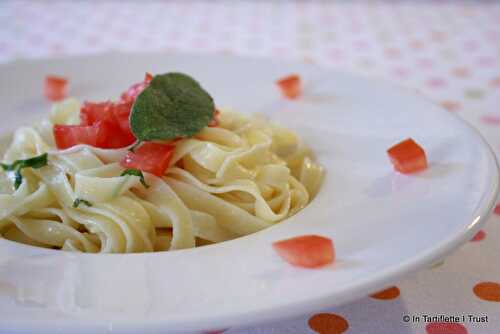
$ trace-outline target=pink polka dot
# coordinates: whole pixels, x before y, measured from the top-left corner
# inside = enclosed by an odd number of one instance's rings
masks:
[[[475,51],[479,49],[479,44],[477,40],[468,40],[464,42],[463,46],[466,51]]]
[[[350,27],[350,32],[355,33],[355,34],[361,32],[362,30],[362,29],[360,24],[356,22],[355,23],[354,21]]]
[[[272,52],[274,55],[282,57],[282,56],[287,54],[287,49],[283,47],[276,47],[272,49]]]
[[[490,125],[500,125],[500,118],[499,116],[491,115],[485,115],[480,118],[480,119],[482,122]]]
[[[116,32],[117,37],[121,39],[129,39],[130,35],[130,31],[126,29],[121,29]]]
[[[451,323],[438,322],[434,323],[430,323],[425,326],[427,334],[468,334],[468,332],[466,328],[461,324],[457,323]]]
[[[334,48],[330,50],[329,55],[330,53],[330,58],[334,60],[339,60],[343,58],[344,56],[342,49]]]
[[[496,62],[495,58],[491,57],[483,56],[478,59],[478,64],[481,66],[485,67],[489,67],[494,66]]]
[[[500,40],[500,31],[492,30],[486,32],[486,37],[489,41],[496,42],[498,40]]]
[[[385,57],[389,59],[393,59],[400,58],[401,56],[401,52],[399,49],[395,48],[386,48],[384,51],[384,53]]]
[[[447,83],[446,82],[443,78],[435,77],[434,78],[430,78],[426,83],[429,87],[436,88],[438,88],[446,86]]]
[[[197,48],[203,49],[207,47],[208,45],[208,41],[204,38],[200,38],[198,37],[192,41],[192,45]]]
[[[99,37],[95,35],[93,35],[89,36],[86,40],[88,45],[93,46],[97,45],[99,41]]]
[[[363,50],[368,48],[369,47],[369,43],[367,41],[363,40],[358,40],[353,42],[353,45],[356,50]]]
[[[29,42],[38,44],[45,40],[46,39],[43,33],[39,32],[36,32],[31,35],[28,35],[27,37]]]
[[[64,45],[59,43],[55,43],[50,46],[50,53],[56,55],[64,52]]]
[[[402,67],[396,67],[398,68],[394,68],[393,72],[395,76],[399,77],[400,78],[406,78],[410,75],[410,71],[408,68]]]
[[[431,68],[433,66],[433,62],[432,59],[426,58],[420,58],[422,59],[418,59],[417,62],[418,67],[426,69]]]
[[[483,230],[479,230],[481,231],[478,231],[470,241],[475,242],[483,240],[486,236],[486,234]]]

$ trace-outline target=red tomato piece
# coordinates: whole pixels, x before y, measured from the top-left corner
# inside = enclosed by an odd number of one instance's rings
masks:
[[[113,103],[108,101],[108,102],[97,103],[85,102],[81,109],[80,113],[81,125],[93,125],[97,122],[106,121],[110,131],[113,135],[109,137],[109,141],[103,144],[105,146],[98,146],[105,148],[118,148],[127,146],[135,142],[135,138],[130,128],[129,121],[129,116],[132,104],[131,102],[121,102]]]
[[[111,127],[109,122],[101,121],[90,126],[74,125],[54,125],[53,132],[57,148],[60,149],[65,149],[80,144],[85,144],[97,147],[104,147],[107,140],[110,135],[110,131]]]
[[[146,73],[144,80],[141,82],[134,84],[126,91],[121,95],[121,101],[126,102],[131,102],[135,101],[136,97],[148,86],[153,77],[150,73]]]
[[[113,103],[109,101],[105,102],[98,103],[88,102],[84,102],[84,103],[80,110],[80,125],[92,125],[98,121],[103,120],[112,120],[112,107]]]
[[[334,262],[335,256],[335,252],[332,240],[328,238],[316,235],[304,235],[280,241],[274,242],[273,247],[278,254],[287,262],[295,266],[310,268],[320,267]]]
[[[164,174],[169,165],[170,161],[175,149],[175,146],[170,144],[163,144],[151,142],[147,142],[136,148],[134,152],[128,152],[121,162],[121,165],[126,168],[133,168],[138,169],[144,172],[148,172],[160,177]]]
[[[122,148],[133,144],[136,140],[131,131],[125,132],[122,130],[119,123],[113,122],[104,121],[107,125],[108,136],[106,142],[97,147],[106,148]]]
[[[286,98],[293,99],[297,98],[301,94],[302,90],[300,77],[296,74],[292,74],[292,75],[287,76],[277,81],[276,83],[279,87],[280,88],[282,93]]]
[[[65,98],[67,93],[68,79],[61,77],[52,75],[48,75],[45,79],[44,88],[44,93],[47,99],[51,101],[57,101],[61,100]]]
[[[390,159],[395,169],[400,172],[406,174],[417,172],[423,170],[427,168],[427,160],[425,152],[413,139],[409,138],[393,146],[387,150]]]
[[[129,118],[132,106],[132,102],[120,102],[113,104],[113,107],[112,112],[115,122],[117,122],[123,132],[128,132],[131,134],[130,124],[129,122]]]
[[[219,126],[220,122],[219,118],[220,114],[220,111],[216,109],[215,109],[212,120],[210,120],[210,122],[208,124],[209,127],[215,127]]]
[[[148,83],[153,79],[153,75],[148,72],[146,72],[144,81],[147,83]]]

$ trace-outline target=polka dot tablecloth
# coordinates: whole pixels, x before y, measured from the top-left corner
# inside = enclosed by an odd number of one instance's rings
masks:
[[[480,130],[496,152],[500,155],[500,2],[461,1],[337,2],[252,2],[248,1],[214,2],[114,2],[2,1],[0,5],[0,63],[20,58],[33,58],[96,53],[112,50],[225,53],[296,60],[336,67],[368,75],[383,77],[418,91],[469,122]],[[410,276],[393,286],[346,305],[282,322],[244,329],[229,328],[225,333],[319,333],[324,334],[347,333],[427,333],[431,334],[500,333],[500,205],[484,229],[444,261]],[[444,317],[457,316],[457,322],[448,323]]]

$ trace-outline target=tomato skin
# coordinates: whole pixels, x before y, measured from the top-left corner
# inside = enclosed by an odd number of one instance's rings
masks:
[[[332,263],[335,259],[335,252],[333,242],[331,239],[316,235],[305,235],[274,242],[272,245],[276,252],[287,262],[295,266],[307,268],[317,268]]]
[[[391,161],[394,166],[394,169],[402,173],[407,174],[413,173],[424,170],[428,167],[427,160],[425,152],[422,147],[417,144],[412,138],[409,138],[393,146],[387,150],[388,155]]]
[[[121,102],[119,103],[115,103],[114,105],[113,114],[112,112],[115,122],[119,123],[120,129],[124,132],[129,132],[131,133],[130,123],[129,122],[129,118],[132,106],[133,103],[129,102]]]
[[[85,101],[80,111],[80,125],[92,125],[100,120],[111,120],[113,116],[112,115],[112,107],[113,103],[109,101],[97,103]]]
[[[67,94],[68,82],[66,78],[61,77],[52,75],[48,75],[45,79],[44,86],[44,94],[47,99],[51,101],[59,101],[65,98]]]
[[[149,84],[153,77],[150,73],[146,73],[143,81],[138,83],[133,84],[130,88],[121,95],[121,101],[124,102],[134,102],[137,97]]]
[[[74,125],[54,125],[53,132],[57,148],[60,149],[65,149],[80,144],[85,144],[96,147],[104,147],[110,133],[110,122],[102,121],[90,126]]]
[[[133,168],[138,169],[144,172],[148,172],[160,177],[163,176],[168,167],[176,146],[169,144],[163,144],[151,142],[146,142],[134,150],[134,152],[128,152],[119,164],[126,168]]]
[[[300,77],[295,74],[293,74],[280,79],[276,82],[276,83],[280,89],[284,97],[288,98],[289,99],[295,99],[300,96],[302,92],[301,81]]]

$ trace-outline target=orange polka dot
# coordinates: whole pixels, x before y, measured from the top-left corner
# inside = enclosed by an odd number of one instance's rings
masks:
[[[457,102],[453,101],[443,101],[439,104],[441,104],[441,106],[448,110],[448,111],[453,112],[457,111],[461,109],[461,104]]]
[[[328,313],[320,313],[314,315],[309,319],[308,324],[311,329],[317,333],[322,334],[340,334],[346,332],[349,327],[349,325],[346,319],[336,314]]]
[[[479,230],[481,231],[478,231],[470,241],[476,242],[479,241],[483,240],[486,236],[486,234],[483,230]]]
[[[496,77],[492,79],[490,83],[491,86],[496,87],[500,87],[500,77]]]
[[[470,71],[468,68],[462,67],[457,67],[452,70],[452,72],[456,77],[463,78],[470,76]]]
[[[429,334],[468,334],[468,332],[466,328],[461,324],[457,323],[451,323],[437,322],[435,323],[430,323],[426,325],[426,333]]]
[[[309,56],[305,56],[303,59],[304,62],[310,64],[314,64],[315,62],[315,60]]]
[[[431,34],[431,39],[434,41],[441,42],[447,39],[447,34],[445,32],[441,31],[432,31]]]
[[[424,43],[422,41],[418,40],[413,40],[411,41],[410,42],[410,47],[414,49],[420,49],[424,48]]]
[[[473,289],[473,291],[477,297],[485,301],[500,302],[500,284],[495,282],[483,282],[476,284]]]
[[[397,298],[400,294],[400,289],[394,286],[383,290],[369,296],[375,299],[384,300],[389,300]]]

